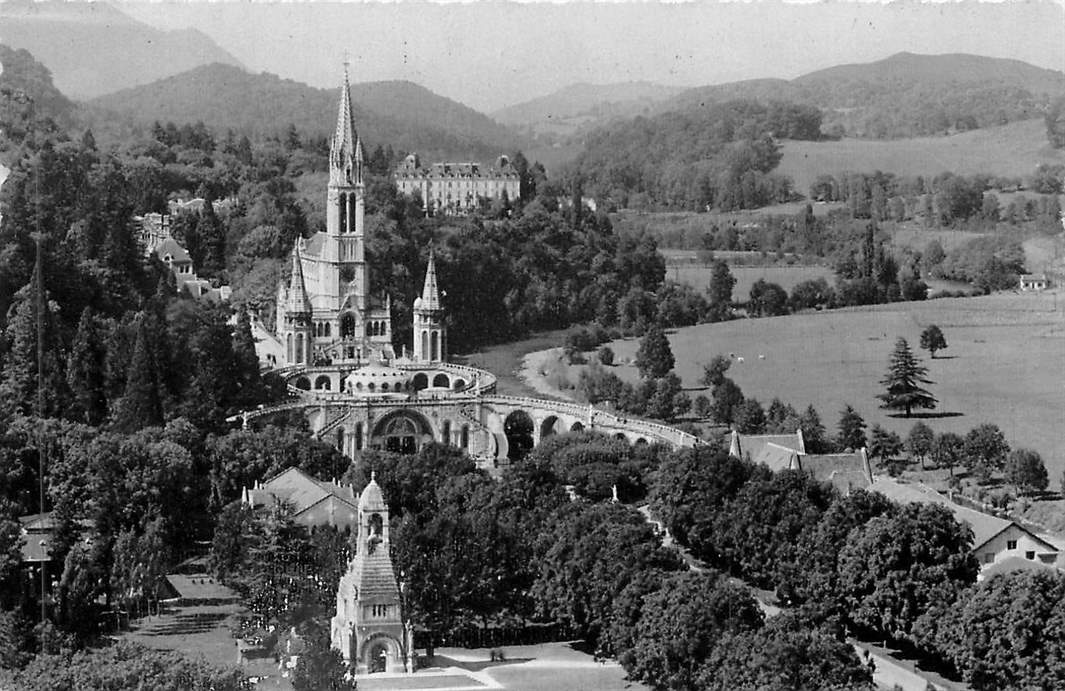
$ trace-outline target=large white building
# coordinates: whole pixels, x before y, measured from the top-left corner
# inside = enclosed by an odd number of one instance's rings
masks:
[[[501,155],[493,166],[485,167],[475,162],[442,162],[423,167],[417,154],[413,153],[405,157],[393,174],[398,191],[421,200],[427,213],[464,214],[476,209],[483,200],[507,199],[513,201],[520,199],[520,176],[506,155]]]

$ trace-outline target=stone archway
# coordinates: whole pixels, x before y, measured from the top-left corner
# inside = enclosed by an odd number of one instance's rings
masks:
[[[362,646],[361,662],[365,666],[367,673],[373,674],[393,671],[403,664],[402,649],[398,641],[387,634],[380,633],[369,636]]]
[[[314,383],[315,390],[324,390],[329,391],[331,388],[331,382],[329,376],[322,375],[317,377]]]
[[[415,391],[419,391],[428,388],[429,382],[427,374],[421,372],[416,374],[415,374],[412,380],[412,385]]]
[[[534,446],[534,431],[535,427],[532,419],[526,411],[518,409],[513,411],[505,418],[503,427],[508,445],[507,457],[512,461],[522,460]]]
[[[540,425],[540,438],[541,442],[547,437],[557,434],[556,425],[559,424],[558,416],[552,415],[543,420]]]
[[[301,376],[295,380],[294,385],[298,388],[302,390],[311,391],[311,384],[310,380],[306,377]]]
[[[426,418],[416,411],[401,408],[381,418],[374,427],[371,439],[374,445],[378,445],[386,450],[406,454],[415,454],[425,441],[432,439],[432,429]]]
[[[434,388],[449,388],[450,384],[450,381],[447,375],[442,373],[439,373],[434,376],[432,384]]]

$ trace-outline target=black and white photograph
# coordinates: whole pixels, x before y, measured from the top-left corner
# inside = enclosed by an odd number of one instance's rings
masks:
[[[938,1],[516,0],[0,0],[0,691],[1062,691],[1065,687],[1065,298],[1065,0]]]

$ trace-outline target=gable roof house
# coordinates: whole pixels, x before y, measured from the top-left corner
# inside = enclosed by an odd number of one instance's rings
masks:
[[[243,488],[241,500],[242,504],[255,508],[283,502],[293,507],[293,521],[309,528],[319,526],[330,526],[348,530],[357,525],[358,508],[352,485],[341,486],[335,482],[317,480],[297,468],[290,468],[251,489]]]
[[[922,484],[903,483],[893,479],[878,477],[870,489],[901,503],[923,502],[940,504],[951,510],[957,520],[969,525],[974,535],[972,550],[980,563],[981,571],[978,577],[982,579],[994,574],[1038,564],[1054,567],[1059,558],[1060,549],[1046,537],[1037,534],[1012,520],[998,517],[954,503],[947,497]]]

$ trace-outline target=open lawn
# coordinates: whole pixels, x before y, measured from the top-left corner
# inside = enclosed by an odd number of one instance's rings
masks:
[[[1009,294],[874,306],[868,308],[735,321],[684,328],[668,336],[677,361],[676,370],[687,388],[698,386],[703,364],[716,354],[734,354],[745,362],[734,362],[728,373],[747,394],[766,404],[776,396],[800,409],[812,403],[834,434],[841,408],[851,403],[872,427],[876,422],[904,436],[916,420],[895,417],[880,409],[876,398],[896,336],[905,337],[916,351],[921,329],[930,324],[940,325],[950,346],[933,361],[919,351],[935,384],[930,387],[941,403],[936,413],[954,413],[958,416],[925,419],[934,430],[964,433],[984,421],[1000,425],[1012,447],[1031,447],[1044,456],[1053,487],[1060,481],[1065,465],[1065,296],[1056,291],[1040,294]],[[619,362],[634,357],[639,341],[628,339],[611,343]],[[612,370],[630,382],[639,378],[633,366],[617,366]]]
[[[1024,176],[1031,173],[1040,163],[1065,163],[1065,151],[1055,151],[1049,147],[1043,118],[1007,124],[999,127],[980,129],[949,136],[890,140],[868,140],[846,139],[825,142],[787,141],[783,143],[783,159],[775,172],[790,176],[798,192],[806,195],[817,176],[823,174],[835,175],[844,171],[871,172],[877,170],[903,175],[934,175],[946,171],[964,174],[983,173],[1008,176]]]

